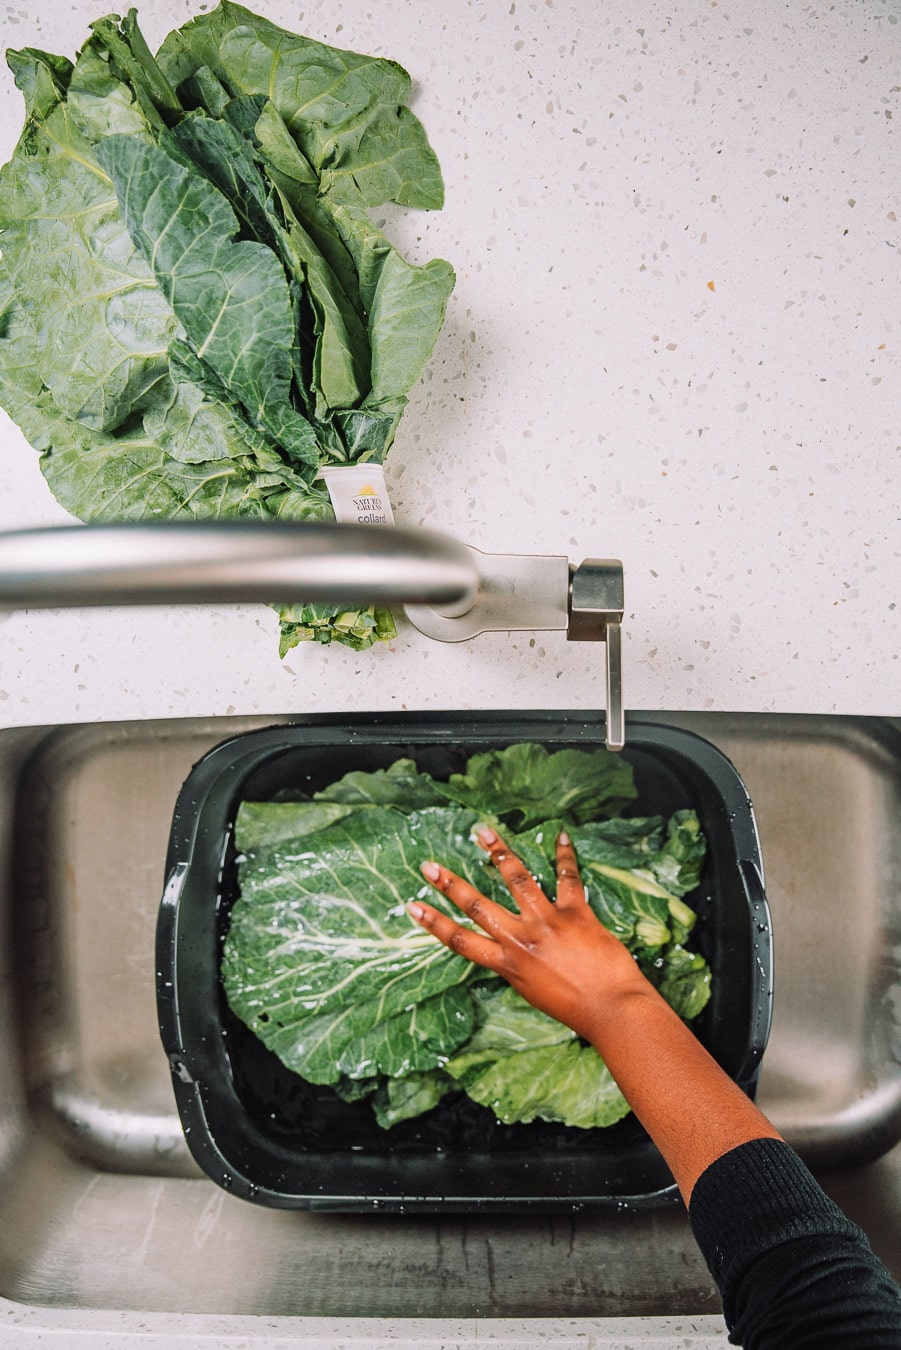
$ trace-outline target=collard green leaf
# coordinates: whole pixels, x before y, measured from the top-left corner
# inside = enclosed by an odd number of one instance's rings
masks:
[[[272,250],[253,241],[237,239],[239,221],[223,195],[206,180],[175,160],[161,146],[124,136],[110,136],[96,149],[99,161],[112,180],[131,238],[149,266],[196,352],[238,397],[253,421],[270,432],[297,462],[318,466],[318,447],[312,427],[293,410],[289,401],[294,337],[291,302],[284,270]]]
[[[534,743],[520,743],[501,750],[493,750],[470,758],[465,774],[453,774],[447,785],[441,788],[451,800],[474,806],[521,831],[546,820],[557,818],[570,822],[582,822],[600,814],[615,814],[636,795],[631,767],[622,757],[605,750],[589,751],[566,749],[550,753],[542,746]]]
[[[437,1069],[446,1057],[447,1048],[459,1044],[471,1034],[474,1021],[473,1002],[467,990],[458,986],[443,990],[434,996],[416,1001],[410,1008],[385,1017],[374,1000],[317,1016],[303,1018],[285,1017],[282,1009],[255,1024],[253,1028],[287,1067],[315,1084],[331,1084],[340,1079],[370,1079],[380,1074],[398,1077]]]
[[[187,381],[175,383],[167,379],[156,387],[153,398],[144,411],[143,424],[146,435],[172,460],[186,464],[200,464],[231,460],[252,453],[254,443],[242,435],[245,429],[237,422],[228,406],[209,400],[197,386]]]
[[[709,966],[701,955],[689,952],[680,945],[675,944],[664,953],[662,966],[656,967],[651,977],[664,998],[685,1021],[696,1018],[710,999],[711,975]]]
[[[257,519],[269,514],[251,476],[231,459],[181,465],[141,434],[114,436],[93,432],[78,423],[56,417],[51,401],[42,395],[32,407],[25,421],[33,443],[45,438],[50,443],[40,465],[58,501],[82,521],[134,521],[160,519],[213,519],[225,516]]]
[[[356,808],[336,802],[246,802],[241,803],[236,816],[234,832],[235,846],[240,853],[251,853],[302,839],[335,823],[351,813]]]
[[[271,191],[255,162],[246,136],[226,118],[214,118],[199,110],[187,116],[159,141],[167,152],[187,166],[195,168],[225,197],[241,224],[243,233],[277,252],[280,224],[270,204]]]
[[[0,341],[0,400],[42,455],[42,470],[61,504],[84,520],[230,515],[301,519],[333,519],[327,495],[311,484],[320,464],[382,459],[391,445],[410,390],[435,342],[452,278],[447,263],[410,269],[368,223],[386,282],[377,298],[336,221],[339,203],[440,205],[440,173],[422,128],[407,107],[410,79],[395,63],[336,50],[285,31],[228,1],[171,36],[157,60],[146,45],[134,11],[97,20],[76,62],[31,48],[7,54],[26,105],[27,122],[11,162],[0,172],[0,216],[4,261],[13,294],[3,305],[13,319]],[[280,612],[281,652],[304,640],[339,641],[359,651],[397,633],[387,609],[299,606]]]
[[[320,190],[337,200],[373,207],[390,200],[402,205],[435,208],[443,203],[443,187],[438,164],[420,123],[407,107],[411,91],[409,74],[394,62],[333,48],[287,31],[239,5],[224,0],[213,12],[200,16],[168,36],[157,57],[161,66],[175,87],[202,67],[208,67],[232,94],[263,94],[271,99],[319,178]]]
[[[145,136],[150,134],[151,125],[131,86],[114,75],[107,56],[95,38],[87,44],[80,54],[67,88],[66,105],[81,135],[94,145],[106,135],[118,133]]]
[[[132,8],[121,22],[116,15],[100,19],[91,24],[94,43],[105,51],[107,61],[119,79],[131,85],[149,123],[160,130],[182,112],[182,106],[168,80],[149,50],[137,23],[137,11]]]
[[[63,415],[38,375],[42,347],[0,263],[0,401],[41,455],[41,467],[58,501],[77,518],[87,521],[211,518],[224,514],[255,518],[269,514],[265,499],[259,495],[254,476],[230,458],[182,465],[165,451],[166,435],[149,435],[141,424],[118,435],[95,430]],[[237,431],[232,429],[237,447]]]
[[[628,1114],[629,1106],[594,1047],[583,1045],[572,1031],[532,1007],[510,987],[503,985],[482,986],[476,1030],[463,1049],[449,1059],[443,1071],[458,1082],[472,1099],[491,1109],[502,1123],[528,1123],[537,1118],[584,1128],[609,1126]]]
[[[454,1091],[456,1086],[453,1080],[440,1071],[412,1073],[402,1078],[386,1077],[381,1081],[372,1098],[372,1106],[378,1125],[386,1130],[403,1121],[420,1115],[434,1108],[450,1092]]]
[[[706,853],[706,841],[701,830],[697,814],[692,810],[676,811],[668,823],[666,843],[648,864],[660,883],[677,896],[683,896],[698,885]]]
[[[25,48],[20,50],[8,49],[6,54],[7,62],[14,76],[16,84],[25,97],[27,117],[41,120],[46,119],[54,107],[65,97],[73,67],[67,58],[32,48]]]
[[[415,761],[400,757],[386,768],[373,771],[351,771],[325,789],[314,794],[316,801],[351,804],[355,806],[390,806],[409,813],[426,807],[445,805],[445,799],[436,786],[431,776],[418,770]]]
[[[452,267],[440,259],[419,267],[404,261],[363,211],[344,206],[334,209],[334,220],[355,263],[362,301],[369,318],[369,339],[372,351],[372,378],[366,406],[378,407],[405,396],[417,381],[443,323],[446,306],[456,280]]]
[[[293,219],[285,229],[285,248],[291,259],[295,274],[305,282],[310,306],[314,315],[314,341],[311,381],[315,396],[314,407],[318,419],[325,419],[331,410],[351,408],[363,398],[369,388],[371,356],[366,328],[355,308],[348,300],[337,278],[309,235],[297,221]]]
[[[472,1007],[466,991],[455,988],[471,979],[471,965],[439,945],[409,919],[404,906],[423,891],[418,862],[425,856],[449,857],[456,870],[496,889],[497,882],[487,877],[481,852],[471,840],[473,813],[453,808],[433,808],[406,815],[394,810],[375,807],[357,812],[306,838],[282,838],[250,848],[239,870],[241,896],[233,909],[222,961],[222,979],[231,1008],[291,1068],[317,1083],[384,1072],[400,1075],[436,1066],[472,1032]]]
[[[37,340],[38,371],[61,413],[98,430],[116,429],[140,408],[156,384],[168,374],[167,348],[177,323],[121,220],[110,180],[97,164],[90,143],[81,135],[65,102],[53,107],[46,122],[33,120],[9,163],[0,170],[0,227],[3,233],[4,266]]]
[[[576,842],[577,854],[589,904],[605,926],[630,947],[661,947],[671,940],[669,901],[671,897],[647,872],[611,866],[607,863],[593,860],[591,845],[580,839]]]

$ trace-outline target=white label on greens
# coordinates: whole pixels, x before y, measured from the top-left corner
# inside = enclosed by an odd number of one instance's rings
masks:
[[[387,493],[383,465],[367,463],[357,466],[342,466],[323,468],[319,474],[327,487],[338,523],[354,523],[378,525],[394,525],[394,517]]]

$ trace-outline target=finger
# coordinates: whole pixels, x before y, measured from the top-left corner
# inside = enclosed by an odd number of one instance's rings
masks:
[[[499,972],[503,964],[503,953],[499,944],[491,939],[464,928],[449,917],[424,902],[416,901],[407,905],[407,911],[413,919],[451,950],[481,966]]]
[[[512,852],[492,828],[484,827],[477,832],[477,838],[499,870],[521,913],[536,916],[541,913],[549,902],[537,881],[516,854]]]
[[[426,862],[421,865],[421,871],[430,884],[447,896],[455,905],[483,930],[494,937],[499,937],[512,917],[509,911],[483,895],[472,885],[454,873],[434,862]]]
[[[562,908],[585,904],[586,899],[584,883],[582,881],[575,851],[569,836],[565,831],[561,831],[557,838],[556,845],[557,907]]]

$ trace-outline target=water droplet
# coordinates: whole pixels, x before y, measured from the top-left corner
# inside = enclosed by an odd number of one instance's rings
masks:
[[[229,1174],[223,1173],[221,1177],[221,1184],[225,1190],[230,1190],[234,1183],[234,1178]]]

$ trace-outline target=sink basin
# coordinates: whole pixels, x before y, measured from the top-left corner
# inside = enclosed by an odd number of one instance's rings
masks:
[[[719,1301],[681,1211],[491,1215],[329,1215],[259,1209],[212,1185],[192,1160],[181,1132],[156,1021],[154,937],[173,802],[191,767],[208,749],[230,736],[280,720],[233,718],[0,730],[0,848],[4,860],[0,937],[0,1308],[116,1310],[138,1314],[213,1313],[228,1318],[602,1318],[718,1316]],[[775,1014],[757,1100],[849,1214],[864,1226],[883,1261],[901,1278],[901,1067],[901,732],[889,719],[654,713],[632,717],[694,730],[722,749],[738,768],[755,803],[775,935]]]

